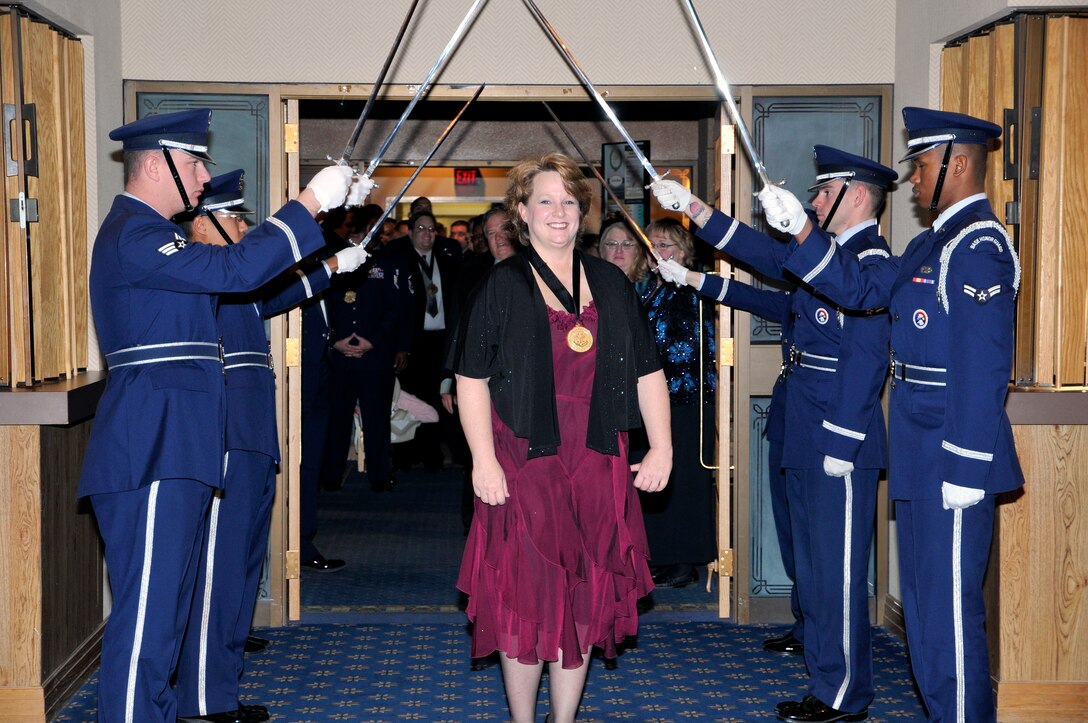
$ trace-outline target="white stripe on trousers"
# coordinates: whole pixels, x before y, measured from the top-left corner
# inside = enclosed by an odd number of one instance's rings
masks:
[[[845,499],[843,544],[843,579],[842,596],[843,632],[842,643],[844,654],[844,663],[845,677],[838,691],[832,708],[841,709],[843,699],[849,687],[851,680],[851,602],[850,597],[851,575],[852,515],[853,498],[852,475],[848,473],[843,477],[845,488]]]
[[[157,497],[160,481],[155,481],[150,485],[145,526],[144,558],[141,573],[140,589],[136,621],[126,689],[125,719],[126,723],[133,723],[134,717],[135,695],[139,658],[141,651],[151,572]]]
[[[214,565],[217,534],[218,513],[221,497],[217,495],[213,499],[209,523],[205,581],[202,608],[198,668],[198,709],[201,716],[208,715],[206,699],[207,659],[207,642],[210,617],[214,574]],[[225,480],[229,464],[229,451],[224,456],[223,476]]]
[[[952,548],[952,585],[956,680],[956,722],[965,723],[965,670],[962,603],[962,541],[963,509],[954,509],[953,543]]]

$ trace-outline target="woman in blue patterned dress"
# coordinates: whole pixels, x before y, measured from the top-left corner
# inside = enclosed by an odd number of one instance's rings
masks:
[[[655,585],[661,587],[682,587],[698,580],[697,567],[715,558],[716,542],[714,481],[712,471],[703,466],[699,456],[708,463],[713,459],[715,447],[715,397],[716,381],[714,321],[716,308],[700,298],[690,286],[676,286],[651,275],[657,281],[642,292],[641,297],[648,315],[666,377],[670,396],[674,465],[669,486],[660,494],[642,497],[644,518],[651,555],[651,570]],[[663,219],[647,225],[646,234],[660,256],[689,267],[694,261],[694,246],[691,234],[675,219]]]

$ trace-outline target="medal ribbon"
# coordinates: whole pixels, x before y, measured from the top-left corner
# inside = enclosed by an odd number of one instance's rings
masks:
[[[580,292],[580,263],[576,253],[574,252],[572,271],[573,296],[562,284],[555,274],[547,265],[530,244],[526,249],[529,261],[548,287],[555,295],[567,311],[575,316],[576,325],[580,325],[580,319],[581,307],[579,302]]]

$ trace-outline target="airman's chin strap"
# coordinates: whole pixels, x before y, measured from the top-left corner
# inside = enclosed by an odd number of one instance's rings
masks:
[[[836,199],[821,225],[821,229],[826,231],[833,217],[840,205],[852,181],[848,179],[844,181],[841,187]]]
[[[936,211],[946,175],[947,168],[951,157],[953,146],[955,139],[948,141],[946,150],[944,154],[939,174],[934,187],[933,197],[929,208],[932,211]]]
[[[160,147],[163,153],[179,193],[184,205],[184,209],[186,213],[193,211],[194,207],[190,202],[182,181],[179,174],[175,163],[171,155],[169,147]]]

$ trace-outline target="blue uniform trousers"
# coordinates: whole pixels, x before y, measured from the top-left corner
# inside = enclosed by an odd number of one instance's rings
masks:
[[[243,669],[244,646],[250,630],[257,588],[266,554],[270,515],[275,489],[275,462],[267,454],[232,449],[227,456],[224,492],[212,500],[199,562],[194,596],[177,677],[178,710],[183,717],[237,710],[238,706],[238,688]]]
[[[989,666],[982,587],[992,538],[995,496],[987,494],[980,503],[959,511],[943,509],[942,499],[896,500],[896,512],[902,597],[912,669],[928,713],[928,721],[986,723],[996,720]]]
[[[391,413],[395,374],[391,364],[380,369],[333,369],[331,402],[324,468],[326,476],[335,474],[337,481],[343,473],[348,451],[352,442],[354,408],[358,401],[362,426],[366,469],[369,480],[384,482],[390,478],[392,470]]]
[[[104,546],[114,604],[104,634],[98,691],[98,720],[102,723],[175,723],[178,703],[170,681],[176,666],[193,595],[201,539],[213,488],[190,479],[167,479],[133,490],[90,495]]]
[[[868,608],[868,575],[871,541],[874,533],[878,470],[859,469],[844,477],[830,477],[820,469],[788,469],[787,480],[798,595],[804,618],[805,659],[810,675],[809,692],[830,707],[855,713],[867,708],[873,700],[871,636]]]
[[[778,441],[768,440],[768,467],[771,507],[784,570],[791,583],[790,602],[791,612],[794,618],[794,624],[789,633],[797,640],[804,642],[804,623],[797,592],[792,530],[791,528],[785,471],[781,468],[782,450],[782,443]]]

